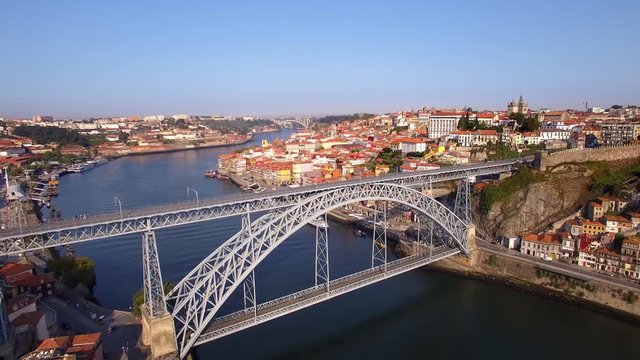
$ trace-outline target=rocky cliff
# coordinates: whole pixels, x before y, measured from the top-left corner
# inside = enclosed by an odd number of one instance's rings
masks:
[[[474,216],[475,222],[481,233],[494,237],[500,235],[517,235],[534,229],[543,230],[546,224],[562,216],[568,216],[579,209],[593,194],[589,193],[590,178],[591,172],[587,167],[574,164],[563,164],[546,173],[546,180],[534,183],[510,196],[507,200],[494,204],[486,214],[481,212],[478,205],[479,197],[474,198]]]

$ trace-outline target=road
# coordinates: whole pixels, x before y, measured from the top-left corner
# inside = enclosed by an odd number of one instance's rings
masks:
[[[542,269],[547,270],[588,281],[594,281],[606,284],[612,286],[620,287],[634,291],[640,291],[640,285],[632,280],[603,273],[587,268],[576,265],[563,263],[555,261],[546,261],[536,257],[527,255],[508,249],[501,245],[495,245],[485,240],[476,237],[478,247],[498,255],[525,262],[532,264],[536,267]]]
[[[146,355],[136,348],[141,332],[140,321],[130,313],[116,310],[107,309],[78,297],[69,291],[65,291],[59,296],[50,296],[42,299],[43,302],[55,311],[58,319],[60,335],[68,335],[100,332],[106,359],[119,359],[122,352],[126,351],[129,359],[145,359]],[[104,316],[103,321],[98,322],[99,316]],[[94,320],[92,314],[97,314]]]

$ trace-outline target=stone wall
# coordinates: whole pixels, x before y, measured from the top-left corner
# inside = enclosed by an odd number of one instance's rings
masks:
[[[589,307],[594,310],[640,324],[640,293],[612,286],[596,281],[586,282],[550,272],[539,272],[534,265],[527,261],[515,259],[495,254],[479,249],[476,255],[476,266],[471,266],[469,258],[460,255],[444,259],[429,265],[430,268],[463,275],[469,277],[501,283],[532,294]],[[629,300],[630,293],[636,294]]]
[[[613,161],[640,157],[640,145],[634,144],[632,145],[626,145],[607,147],[594,148],[572,149],[550,153],[545,151],[540,151],[536,152],[535,157],[534,166],[536,170],[543,171],[547,168],[555,166],[562,163],[573,162],[602,161]]]

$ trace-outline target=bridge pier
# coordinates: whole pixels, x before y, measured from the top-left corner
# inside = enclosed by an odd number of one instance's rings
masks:
[[[478,259],[478,255],[476,241],[476,226],[473,224],[468,224],[467,235],[467,244],[466,242],[467,251],[470,261],[470,266],[476,266]]]
[[[156,359],[172,354],[177,355],[176,337],[175,332],[173,319],[170,313],[154,316],[150,315],[146,305],[141,305],[142,323],[142,337],[141,335],[142,344],[150,348],[151,352],[151,358]]]
[[[152,358],[156,359],[164,356],[177,353],[177,347],[175,331],[172,315],[167,312],[166,305],[164,298],[164,288],[161,275],[155,235],[155,231],[146,231],[142,237],[143,273],[143,283],[144,303],[141,307],[142,321],[142,341],[143,345],[150,347]]]

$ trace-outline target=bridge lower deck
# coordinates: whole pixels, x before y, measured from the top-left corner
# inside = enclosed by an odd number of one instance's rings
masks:
[[[266,322],[343,294],[414,269],[447,257],[460,253],[460,249],[455,249],[445,246],[441,246],[434,249],[431,253],[427,250],[415,255],[396,260],[385,265],[381,265],[350,275],[332,281],[328,284],[322,284],[265,303],[223,316],[214,320],[211,324],[198,338],[196,345],[202,344]]]

